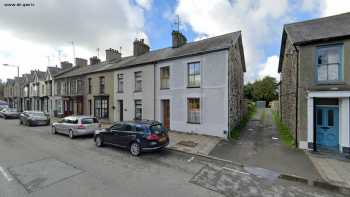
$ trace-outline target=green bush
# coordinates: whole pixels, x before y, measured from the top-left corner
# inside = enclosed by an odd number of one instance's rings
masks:
[[[281,139],[283,143],[292,148],[296,147],[295,146],[295,141],[292,135],[291,134],[289,129],[281,120],[278,113],[272,111],[273,119],[276,125]]]

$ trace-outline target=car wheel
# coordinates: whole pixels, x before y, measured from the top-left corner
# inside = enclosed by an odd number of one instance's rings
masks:
[[[19,125],[22,125],[22,121],[20,119],[19,121]]]
[[[139,143],[135,142],[133,142],[130,146],[130,151],[131,155],[135,156],[139,156],[141,152],[141,148]]]
[[[69,138],[73,139],[74,138],[74,134],[72,130],[69,130]]]
[[[57,132],[56,131],[56,127],[53,126],[52,129],[52,134],[56,134]]]
[[[98,135],[95,140],[95,143],[97,147],[102,147],[103,145],[103,141],[101,137],[101,136]]]
[[[4,119],[7,119],[7,117],[8,116],[4,115]]]

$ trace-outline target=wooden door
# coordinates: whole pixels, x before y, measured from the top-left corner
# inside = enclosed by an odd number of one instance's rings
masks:
[[[162,118],[163,120],[163,126],[166,128],[170,129],[170,101],[168,100],[162,100],[162,104],[163,114],[162,112],[163,118]]]

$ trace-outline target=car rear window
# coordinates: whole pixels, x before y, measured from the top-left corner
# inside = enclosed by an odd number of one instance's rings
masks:
[[[160,124],[156,124],[158,125],[154,125],[150,126],[150,128],[151,132],[155,134],[159,134],[165,132],[166,131],[164,127]]]
[[[98,120],[95,118],[85,118],[81,120],[82,124],[89,124],[98,123]]]
[[[11,108],[7,111],[12,112],[17,112],[17,109]]]

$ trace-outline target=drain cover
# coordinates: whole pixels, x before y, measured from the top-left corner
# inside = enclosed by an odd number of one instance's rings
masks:
[[[28,163],[20,166],[16,166],[9,169],[10,173],[22,184],[29,193],[36,191],[54,184],[66,179],[82,173],[82,170],[78,169],[72,165],[50,158],[51,159],[46,159]]]
[[[197,146],[197,143],[196,143],[192,141],[181,141],[177,144],[189,147],[193,147]]]

